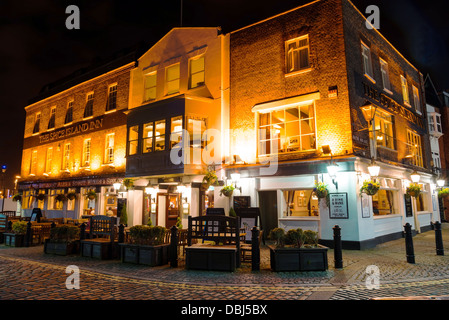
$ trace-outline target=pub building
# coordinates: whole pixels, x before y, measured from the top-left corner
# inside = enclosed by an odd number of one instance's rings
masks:
[[[251,207],[260,207],[261,225],[266,236],[275,227],[308,229],[318,231],[321,243],[331,245],[333,238],[333,227],[338,224],[341,228],[343,248],[360,249],[372,247],[379,243],[402,237],[403,227],[408,222],[417,233],[431,229],[431,223],[439,220],[435,181],[430,162],[431,158],[426,114],[423,75],[376,29],[370,28],[363,14],[348,0],[318,0],[263,20],[230,33],[230,151],[244,161],[226,166],[226,176],[241,188],[233,195],[249,197]],[[317,198],[313,191],[316,181],[325,183],[330,191],[329,204]],[[381,189],[373,197],[360,192],[363,181],[377,180]],[[423,192],[416,198],[408,196],[405,191],[413,179],[418,180]],[[273,164],[277,163],[277,169],[270,174],[263,173],[268,161]]]
[[[129,224],[151,223],[169,228],[180,220],[185,229],[188,216],[204,215],[209,207],[223,207],[227,199],[219,196],[220,187],[203,190],[201,183],[210,162],[203,159],[208,153],[214,162],[212,165],[221,179],[221,163],[222,155],[226,155],[226,137],[220,134],[229,128],[229,35],[224,35],[219,28],[175,28],[170,31],[139,58],[136,67],[131,70],[130,99],[127,121],[126,177],[133,180],[134,188],[128,192]],[[215,140],[214,150],[208,150],[206,146]]]
[[[122,182],[125,176],[126,122],[125,112],[128,108],[130,70],[135,65],[135,49],[122,52],[109,59],[80,70],[65,78],[45,86],[38,95],[25,108],[26,114],[21,171],[21,178],[18,184],[19,190],[22,194],[22,216],[30,216],[33,208],[40,208],[46,218],[70,218],[77,219],[94,214],[117,216],[121,196],[114,187],[114,183]],[[96,196],[93,200],[86,197],[87,193],[94,191]],[[69,196],[68,200],[60,202],[58,194]]]

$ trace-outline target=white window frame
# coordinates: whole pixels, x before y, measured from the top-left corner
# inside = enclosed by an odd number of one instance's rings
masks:
[[[105,148],[104,163],[107,164],[112,164],[114,163],[114,159],[115,139],[115,133],[110,133],[106,135],[105,140]],[[109,144],[110,140],[111,136],[112,138],[112,145]]]
[[[413,99],[415,111],[420,114],[421,114],[421,104],[419,92],[418,88],[416,86],[412,85]]]
[[[106,112],[112,112],[116,110],[117,108],[117,99],[118,87],[117,83],[116,83],[109,85],[108,90],[108,91],[106,107]],[[112,99],[114,101],[113,105],[113,109],[111,106],[112,102],[111,104]]]
[[[64,120],[64,125],[70,125],[73,121],[73,108],[74,100],[70,100],[67,105],[66,114]],[[69,111],[71,113],[71,117],[70,121],[66,121],[68,120]]]
[[[422,137],[418,134],[417,133],[410,130],[407,130],[407,146],[413,150],[414,151],[411,160],[412,158],[412,164],[419,167],[423,167],[423,158],[422,141]]]
[[[47,126],[47,130],[53,130],[55,129],[56,121],[56,106],[52,106],[50,110],[50,114],[49,121]],[[49,126],[52,125],[51,127]]]
[[[374,79],[373,65],[372,62],[371,51],[369,47],[365,43],[361,42],[361,50],[364,74],[371,82],[376,83]]]
[[[91,138],[88,138],[83,141],[83,147],[82,162],[81,167],[90,167],[91,155]]]
[[[402,92],[404,104],[408,106],[409,107],[411,107],[410,103],[410,99],[408,87],[408,83],[406,78],[402,75],[401,76],[401,82]]]
[[[166,95],[170,95],[175,94],[180,92],[180,73],[181,75],[180,63],[177,63],[166,67],[165,73],[166,79],[165,83],[166,87]],[[178,77],[170,80],[168,78],[168,74],[170,69],[174,68],[177,67],[178,69]],[[173,83],[177,83],[176,89],[169,90],[169,86]]]
[[[311,70],[310,55],[310,42],[309,35],[304,35],[299,37],[289,40],[285,42],[285,65],[286,75],[289,75],[301,73]],[[294,56],[300,56],[301,52],[307,49],[307,66],[296,65],[295,61],[297,61]],[[293,49],[294,48],[289,49],[289,45],[296,42],[297,47]],[[306,39],[308,44],[304,45],[299,44]],[[289,67],[290,64],[290,69]]]
[[[86,104],[84,109],[83,116],[84,119],[88,119],[93,117],[93,112],[94,96],[94,92],[92,91],[86,94]],[[86,115],[86,112],[88,107],[91,108],[92,111],[90,115]]]
[[[156,71],[144,75],[144,95],[143,100],[144,102],[151,101],[156,99],[157,89],[157,71]],[[155,78],[154,85],[150,86],[147,86],[147,81],[150,77],[154,77]],[[151,91],[154,90],[154,96],[150,95],[149,93],[153,92]]]
[[[392,94],[391,88],[391,84],[389,76],[389,72],[388,63],[384,60],[380,58],[379,60],[380,62],[380,67],[382,78],[383,88],[387,93]]]

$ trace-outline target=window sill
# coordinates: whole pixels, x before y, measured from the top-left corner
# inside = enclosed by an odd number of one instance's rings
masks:
[[[112,163],[105,163],[100,165],[102,166],[100,167],[114,167],[116,166]]]
[[[50,128],[46,130],[47,132],[54,131],[55,130],[54,126],[53,128]]]
[[[417,211],[416,213],[419,215],[432,214],[432,212],[428,211]]]
[[[115,108],[110,110],[105,111],[104,115],[105,114],[109,114],[117,111],[117,109]]]
[[[373,219],[378,220],[376,219],[380,219],[397,218],[402,218],[402,215],[400,214],[390,214],[386,215],[373,215]]]
[[[306,73],[312,71],[312,70],[311,66],[310,68],[300,70],[291,72],[290,73],[286,73],[285,76],[286,78],[289,77],[298,75]]]
[[[409,104],[411,103],[409,103],[405,101],[404,100],[404,105],[409,108],[411,108],[413,107]]]
[[[32,136],[36,136],[39,135],[39,132],[34,132],[36,133],[32,133]]]
[[[68,126],[72,124],[74,122],[72,121],[67,123],[66,123],[62,126]]]
[[[386,88],[385,88],[382,90],[390,95],[393,95],[393,92],[390,90]]]
[[[90,116],[82,118],[84,119],[82,120],[88,120],[93,119],[93,115]]]
[[[374,78],[373,78],[369,75],[365,73],[364,72],[364,76],[374,84],[376,83],[376,79],[375,81]]]
[[[281,220],[287,220],[285,221],[292,220],[312,220],[316,221],[320,220],[320,217],[318,216],[285,216],[278,219]]]

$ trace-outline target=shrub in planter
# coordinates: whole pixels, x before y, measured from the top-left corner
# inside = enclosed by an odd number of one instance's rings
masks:
[[[229,216],[234,217],[238,216],[237,215],[233,207],[231,207],[229,211]]]
[[[277,241],[277,246],[269,246],[270,250],[270,257],[271,267],[273,271],[323,271],[328,269],[327,252],[328,248],[318,244],[318,233],[310,230],[295,229],[289,230],[286,234],[283,228],[275,228],[270,233],[270,238]]]
[[[12,224],[12,233],[4,233],[4,239],[5,245],[9,246],[20,247],[24,246],[24,240],[27,228],[27,222],[25,221],[17,221]]]
[[[415,183],[411,183],[407,189],[406,188],[406,193],[411,196],[416,198],[420,195],[421,191],[421,188],[419,184]]]
[[[129,233],[129,243],[120,243],[122,262],[128,262],[148,265],[153,266],[167,264],[168,262],[168,252],[169,244],[164,242],[167,229],[163,227],[159,226],[138,225],[130,228]]]
[[[231,197],[235,188],[233,185],[231,185],[223,187],[220,191],[220,196],[225,195],[223,196],[230,197]]]
[[[70,225],[62,225],[52,228],[50,231],[50,239],[45,240],[44,248],[44,252],[47,253],[62,255],[75,254],[79,253],[80,244],[79,242],[80,228],[76,226]]]
[[[363,185],[360,190],[360,192],[372,196],[376,194],[380,188],[380,184],[379,183],[374,181],[368,180],[369,181],[364,181]]]

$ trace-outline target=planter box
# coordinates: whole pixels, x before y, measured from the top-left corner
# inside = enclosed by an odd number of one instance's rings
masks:
[[[290,248],[286,247],[282,248],[277,248],[273,246],[269,246],[270,250],[270,259],[271,269],[276,272],[289,271],[324,271],[328,269],[328,265],[327,252],[328,248],[320,245],[315,248]]]
[[[23,247],[25,244],[25,235],[20,235],[12,233],[4,233],[4,242],[6,246],[19,247]]]
[[[105,241],[93,240],[81,240],[80,250],[81,256],[85,257],[89,257],[103,260],[114,259],[118,257],[118,242],[110,242],[109,240]]]
[[[169,244],[165,244],[152,246],[148,245],[139,245],[124,243],[119,244],[121,253],[121,258],[122,262],[127,263],[133,263],[147,265],[152,267],[157,266],[168,264]]]
[[[46,254],[65,255],[75,254],[79,254],[80,250],[80,242],[79,240],[68,243],[64,242],[53,242],[49,239],[46,239],[44,245],[44,251]]]
[[[237,262],[237,250],[235,246],[217,246],[196,244],[185,248],[186,254],[186,269],[206,270],[221,271],[235,271]]]

